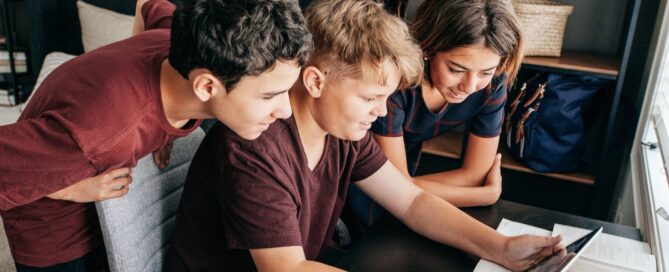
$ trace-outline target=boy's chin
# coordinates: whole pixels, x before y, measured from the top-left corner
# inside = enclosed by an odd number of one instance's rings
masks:
[[[255,140],[261,136],[263,132],[245,132],[239,133],[241,132],[235,132],[237,135],[246,140]]]
[[[363,131],[348,131],[339,135],[334,135],[336,134],[330,133],[330,134],[338,138],[343,140],[354,141],[358,141],[364,138],[367,133],[367,129]]]

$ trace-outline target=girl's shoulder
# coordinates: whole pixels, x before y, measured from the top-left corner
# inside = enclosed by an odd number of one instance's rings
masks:
[[[490,98],[495,98],[503,96],[505,96],[507,92],[507,75],[505,74],[501,74],[496,76],[492,78],[491,84],[487,93],[487,97]]]
[[[504,89],[506,89],[506,87],[505,87],[508,77],[505,73],[502,73],[502,74],[494,76],[491,82],[491,86],[493,90]]]
[[[402,108],[408,107],[418,102],[422,101],[422,91],[420,86],[419,86],[408,87],[410,88],[400,89],[396,90],[393,94],[391,94],[388,100],[389,103],[393,103]]]

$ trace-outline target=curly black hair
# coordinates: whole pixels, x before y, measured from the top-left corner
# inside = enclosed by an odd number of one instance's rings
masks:
[[[308,60],[312,47],[312,39],[297,1],[293,0],[179,0],[173,18],[169,59],[171,65],[186,79],[190,71],[197,68],[205,68],[209,70],[223,82],[227,90],[231,91],[239,80],[245,75],[257,75],[272,68],[277,61],[296,61],[301,67]]]

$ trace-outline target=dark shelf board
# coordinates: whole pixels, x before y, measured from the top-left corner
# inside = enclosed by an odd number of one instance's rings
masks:
[[[614,56],[608,56],[596,55],[585,53],[566,51],[559,57],[544,57],[526,56],[523,61],[523,67],[525,68],[543,70],[547,70],[559,72],[583,74],[591,74],[610,79],[616,79],[619,73],[620,59]]]

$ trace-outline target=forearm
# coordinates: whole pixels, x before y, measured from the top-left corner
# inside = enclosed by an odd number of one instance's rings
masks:
[[[447,201],[457,207],[465,207],[484,206],[491,205],[497,202],[498,199],[501,192],[497,192],[494,187],[480,186],[475,187],[457,186],[429,180],[414,179],[414,183],[419,187],[425,191],[435,195]]]
[[[480,186],[484,184],[485,180],[485,172],[475,174],[462,168],[446,171],[430,174],[414,177],[417,179],[436,182],[452,186],[461,186],[471,187]]]
[[[337,271],[345,271],[340,269],[323,263],[312,261],[311,261],[306,260],[301,262],[293,269],[285,270],[288,271],[294,271],[298,272],[305,271],[303,272],[318,271],[328,272],[330,271],[334,272]]]
[[[457,186],[466,186],[470,187],[481,186],[486,183],[486,177],[490,171],[496,157],[499,141],[499,137],[487,138],[480,137],[470,133],[466,152],[464,157],[462,166],[457,169],[416,177],[419,179],[434,181],[445,184]]]
[[[324,272],[333,271],[344,271],[334,267],[320,262],[305,260],[303,254],[299,261],[298,259],[290,258],[295,256],[288,256],[284,255],[269,259],[264,259],[254,258],[254,260],[257,270],[261,272],[298,272],[302,271],[306,272],[315,271],[326,271]]]
[[[302,247],[300,246],[286,246],[286,247],[252,249],[250,249],[251,256],[258,271],[264,272],[313,271],[343,271],[339,269],[322,263],[307,260]]]
[[[135,35],[144,31],[144,21],[142,11],[142,9],[143,5],[149,0],[138,0],[136,4],[136,7],[134,19],[133,30],[132,34]]]
[[[32,202],[73,184],[78,181],[96,174],[96,170],[70,134],[54,119],[43,118],[26,120],[0,127],[0,159],[3,163],[0,178],[3,185],[0,189],[0,210],[6,210]]]
[[[502,263],[502,254],[508,239],[491,228],[479,222],[445,201],[433,195],[426,193],[422,193],[415,198],[408,211],[404,219],[404,223],[412,229],[420,234],[438,242],[450,245],[485,259],[493,261],[498,263]]]

